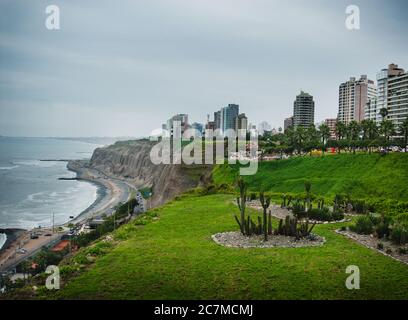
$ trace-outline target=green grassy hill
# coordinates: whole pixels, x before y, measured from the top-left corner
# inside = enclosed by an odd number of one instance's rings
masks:
[[[74,277],[53,298],[92,299],[96,298],[109,299],[341,299],[408,299],[408,267],[403,264],[364,247],[334,232],[339,225],[320,225],[315,228],[316,233],[327,238],[327,242],[323,247],[250,249],[226,248],[218,245],[210,239],[214,233],[238,229],[232,215],[238,211],[232,203],[233,195],[212,195],[208,196],[185,196],[149,213],[138,221],[122,227],[114,233],[115,245],[101,241],[92,247],[84,249],[72,259],[70,267],[60,269],[64,282],[69,276]],[[348,265],[358,265],[361,273],[361,290],[347,290],[344,281],[349,275],[345,271]],[[82,271],[79,276],[74,274],[79,267]]]
[[[259,163],[257,175],[244,177],[245,181],[249,184],[249,189],[256,191],[263,190],[277,192],[302,192],[304,188],[304,181],[309,180],[312,184],[313,193],[323,196],[331,197],[338,193],[349,194],[354,198],[378,199],[378,198],[408,201],[408,154],[395,153],[383,156],[379,154],[351,154],[329,155],[322,157],[300,157],[283,160]],[[238,172],[238,166],[221,165],[215,168],[213,174],[214,182],[218,184],[225,183],[232,183],[236,180]]]

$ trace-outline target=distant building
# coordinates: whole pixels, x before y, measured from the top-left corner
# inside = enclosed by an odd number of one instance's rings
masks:
[[[228,106],[223,108],[220,110],[221,114],[221,130],[223,134],[228,130],[231,129],[235,129],[235,118],[238,116],[239,112],[239,105],[233,104],[229,104]]]
[[[338,120],[346,124],[350,123],[351,121],[355,121],[360,122],[364,120],[365,114],[366,105],[369,100],[377,96],[377,90],[374,81],[368,79],[366,75],[362,75],[358,81],[355,77],[351,77],[349,81],[340,84],[339,89],[339,97]]]
[[[214,129],[221,129],[221,111],[216,111],[218,112],[214,112]]]
[[[247,130],[248,123],[248,119],[245,114],[246,113],[241,113],[243,114],[240,114],[236,117],[234,119],[234,127],[235,131],[237,131],[241,129],[243,129]]]
[[[185,131],[189,128],[188,119],[188,115],[186,114],[178,114],[174,116],[167,121],[166,128],[168,130],[168,134],[171,136],[175,135],[174,134],[173,127],[174,129],[174,122],[180,122],[181,128],[181,136],[183,136]]]
[[[266,121],[262,121],[258,126],[258,131],[260,135],[264,135],[265,131],[271,131],[271,125],[267,122]]]
[[[284,121],[284,133],[286,133],[288,129],[293,127],[293,115],[292,117],[286,118]]]
[[[307,127],[313,125],[314,123],[315,104],[312,96],[305,92],[301,91],[301,92],[296,98],[294,102],[293,113],[293,126],[296,127],[300,126]]]
[[[329,127],[330,131],[330,139],[335,140],[336,138],[336,130],[337,118],[330,118],[332,119],[327,119],[323,122]]]
[[[200,123],[196,122],[194,122],[191,126],[191,128],[197,130],[202,137],[204,126],[204,125]]]
[[[215,122],[213,121],[208,121],[205,127],[206,130],[215,130]]]

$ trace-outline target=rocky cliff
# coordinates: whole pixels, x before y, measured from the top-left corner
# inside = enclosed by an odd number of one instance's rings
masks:
[[[155,207],[163,204],[177,195],[189,189],[196,187],[210,171],[210,167],[206,166],[165,165],[156,165],[151,162],[150,157],[150,150],[155,143],[145,140],[130,141],[118,142],[110,146],[96,149],[89,163],[89,166],[109,176],[119,178],[125,180],[138,188],[151,187],[154,195],[148,202],[149,207]]]

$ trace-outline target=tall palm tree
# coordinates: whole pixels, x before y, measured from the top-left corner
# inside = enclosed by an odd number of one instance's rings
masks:
[[[404,144],[405,152],[407,152],[408,136],[408,117],[406,117],[402,124],[399,127],[399,132],[404,138]]]
[[[326,144],[328,140],[330,137],[330,128],[325,124],[323,124],[319,126],[319,133],[322,143],[323,147],[322,149],[324,154],[326,148]]]
[[[382,134],[386,141],[389,141],[391,136],[395,134],[395,127],[392,121],[388,120],[384,120],[380,125],[380,133]]]
[[[384,121],[388,114],[388,109],[384,107],[380,109],[379,114],[381,115],[382,119],[382,121]]]
[[[336,135],[338,140],[342,140],[346,135],[347,128],[345,124],[343,122],[339,121],[336,124]]]
[[[392,121],[388,120],[383,120],[380,125],[380,132],[382,135],[384,139],[384,148],[386,151],[387,147],[387,146],[391,136],[395,135],[396,131],[395,132],[395,127]]]
[[[353,121],[350,122],[348,126],[348,134],[349,146],[352,147],[354,153],[355,153],[355,149],[356,141],[359,140],[361,131],[361,126],[358,122],[353,120]]]
[[[298,153],[299,154],[300,154],[304,146],[304,144],[306,136],[306,130],[303,126],[299,126],[295,128],[295,130],[294,134],[296,146]]]
[[[361,122],[362,136],[362,138],[364,142],[365,145],[371,154],[371,150],[370,146],[375,138],[378,136],[378,128],[376,122],[372,119],[366,119]]]
[[[341,151],[341,142],[339,141],[343,140],[346,135],[347,131],[347,127],[343,122],[339,121],[337,121],[336,126],[336,135],[338,142],[339,140],[338,145],[337,152],[340,153]]]

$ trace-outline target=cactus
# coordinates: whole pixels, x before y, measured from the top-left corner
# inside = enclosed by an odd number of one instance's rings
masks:
[[[268,235],[272,235],[273,230],[272,229],[272,217],[271,219],[272,215],[270,210],[269,212],[268,217]]]
[[[265,196],[264,192],[261,192],[260,195],[260,200],[263,210],[263,225],[264,241],[267,241],[268,232],[267,227],[267,209],[269,208],[271,200],[271,197],[269,196]]]
[[[245,183],[242,178],[238,180],[238,185],[240,192],[240,197],[237,197],[237,202],[240,212],[240,223],[239,223],[241,230],[241,234],[246,235],[249,231],[249,222],[246,222],[245,216],[246,202],[247,197],[246,196],[247,187],[246,187]]]

